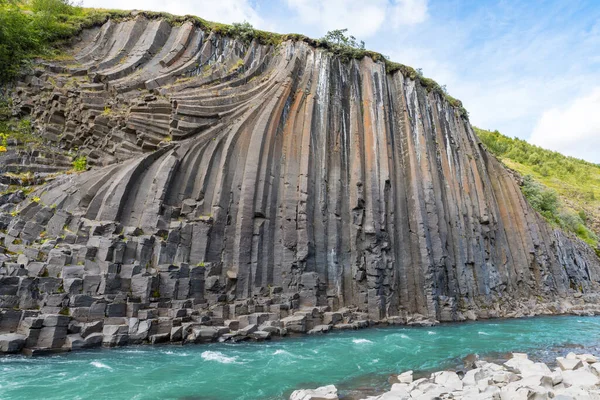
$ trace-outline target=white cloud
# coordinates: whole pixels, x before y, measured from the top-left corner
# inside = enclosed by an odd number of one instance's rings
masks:
[[[390,16],[392,25],[397,28],[402,25],[414,25],[425,21],[428,17],[427,10],[427,1],[419,0],[394,0],[393,4],[390,8]]]
[[[147,10],[167,12],[176,15],[184,15],[188,14],[198,16],[207,20],[225,23],[241,22],[248,21],[256,27],[263,29],[269,29],[271,25],[267,24],[260,16],[255,7],[249,0],[83,0],[83,6],[88,7]]]
[[[386,22],[390,22],[392,26],[396,28],[402,25],[410,25],[422,22],[427,18],[427,0],[380,0],[287,0],[288,6],[297,13],[303,24],[318,26],[322,34],[332,29],[348,28],[351,33],[359,38],[366,38],[372,36],[382,28]]]
[[[381,50],[395,61],[422,68],[426,76],[446,85],[450,94],[464,102],[473,124],[484,129],[496,129],[510,137],[516,136],[528,140],[546,110],[567,110],[574,100],[590,94],[590,82],[600,82],[600,65],[596,50],[600,44],[600,24],[593,13],[586,12],[557,1],[540,13],[539,6],[528,2],[503,2],[475,7],[458,2],[439,2],[427,23],[399,30]],[[557,140],[538,136],[537,143],[585,159],[598,162],[600,129],[596,129],[596,136],[588,135],[578,143],[587,142],[583,147],[576,142],[552,145]],[[557,134],[579,130],[575,126],[556,128]],[[557,18],[571,22],[557,25]],[[596,113],[600,115],[600,108],[596,105]]]
[[[593,162],[600,163],[600,87],[597,87],[591,94],[578,98],[565,108],[553,108],[544,112],[538,121],[530,139],[531,143],[572,156],[582,158]]]
[[[302,22],[309,25],[317,25],[324,32],[335,29],[345,28],[349,28],[350,32],[360,38],[372,36],[383,23],[385,19],[385,0],[376,0],[371,2],[367,2],[363,0],[288,0],[288,4],[291,9],[296,11]]]

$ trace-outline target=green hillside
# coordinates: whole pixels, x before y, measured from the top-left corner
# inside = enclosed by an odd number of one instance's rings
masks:
[[[552,224],[574,233],[598,250],[598,237],[600,233],[600,165],[571,157],[530,144],[523,140],[507,137],[496,131],[490,131],[474,128],[476,133],[489,151],[495,155],[509,168],[519,173],[523,178],[522,190],[532,206]]]

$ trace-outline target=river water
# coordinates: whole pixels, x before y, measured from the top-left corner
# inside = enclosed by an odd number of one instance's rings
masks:
[[[493,358],[510,351],[528,352],[536,358],[546,361],[570,350],[594,352],[600,344],[600,317],[555,316],[523,319],[444,324],[434,327],[390,327],[338,332],[316,337],[300,337],[262,343],[144,346],[74,352],[50,357],[29,358],[21,356],[0,357],[0,399],[177,399],[181,400],[204,399],[282,399],[298,388],[311,388],[327,384],[336,384],[343,395],[355,396],[385,390],[388,386],[387,377],[410,369],[420,371],[457,367],[463,357],[473,353]]]

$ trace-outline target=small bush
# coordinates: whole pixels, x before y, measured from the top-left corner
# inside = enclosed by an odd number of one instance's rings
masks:
[[[233,23],[229,30],[229,34],[237,38],[246,43],[250,43],[254,37],[254,28],[249,22],[245,21],[242,23]]]
[[[87,157],[83,156],[80,156],[73,161],[72,165],[74,170],[77,171],[86,171],[87,169]]]
[[[328,31],[327,33],[321,40],[333,47],[334,46],[349,47],[355,49],[365,49],[365,45],[364,41],[358,41],[353,35],[347,36],[345,34],[349,29],[337,29],[339,30]]]
[[[361,59],[367,54],[364,41],[358,41],[353,35],[346,36],[347,29],[339,29],[337,30],[329,31],[324,37],[319,40],[320,44],[325,45],[329,51],[341,58],[341,60],[345,62],[351,59]]]
[[[546,188],[542,185],[534,180],[530,175],[524,177],[522,188],[523,193],[528,200],[532,207],[548,218],[559,220],[556,218],[559,206],[559,202],[558,197],[555,191]]]

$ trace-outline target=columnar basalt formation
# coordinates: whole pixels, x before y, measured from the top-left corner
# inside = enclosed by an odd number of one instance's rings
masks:
[[[19,259],[3,263],[1,307],[55,312],[66,309],[75,320],[79,308],[85,309],[85,321],[94,321],[92,303],[125,304],[115,316],[137,318],[137,310],[186,304],[187,317],[202,310],[224,319],[253,311],[256,303],[282,317],[308,307],[351,308],[372,320],[402,318],[416,314],[439,320],[508,315],[525,302],[549,303],[596,293],[600,276],[600,261],[587,245],[547,225],[527,204],[510,172],[484,150],[466,119],[443,98],[400,72],[386,73],[385,65],[370,58],[346,61],[301,41],[285,41],[277,46],[247,43],[203,30],[189,22],[177,26],[140,16],[84,32],[73,48],[74,61],[40,64],[38,71],[18,84],[12,96],[16,114],[31,116],[39,135],[55,148],[84,155],[92,167],[88,172],[55,176],[27,198],[2,198],[0,222],[5,247]],[[112,317],[101,309],[98,318]]]

